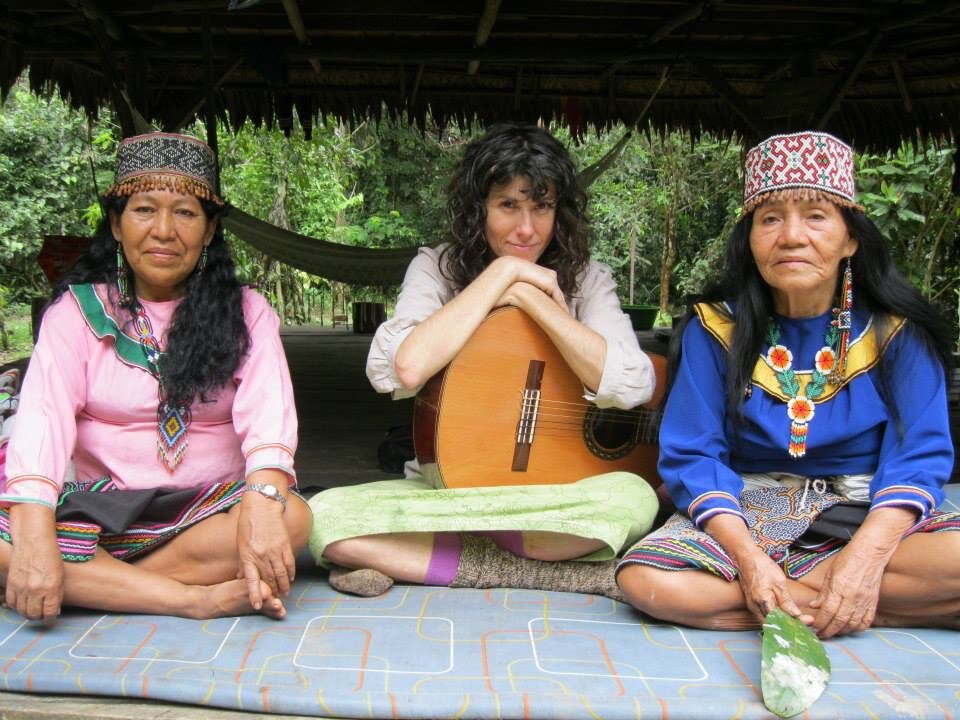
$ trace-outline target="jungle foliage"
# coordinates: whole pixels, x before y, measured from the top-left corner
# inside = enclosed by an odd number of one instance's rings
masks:
[[[287,138],[280,129],[245,126],[236,134],[219,129],[223,194],[235,205],[256,216],[308,236],[366,247],[395,247],[438,243],[445,239],[444,190],[452,167],[476,128],[416,128],[390,120],[358,121],[350,127],[328,120],[315,124],[310,141],[295,127]],[[594,256],[612,266],[624,301],[655,304],[669,313],[681,311],[684,298],[697,291],[716,266],[739,208],[741,145],[704,135],[695,139],[683,133],[662,135],[635,132],[617,160],[589,187]],[[0,110],[0,299],[16,306],[48,291],[35,259],[45,234],[89,234],[100,214],[95,195],[108,184],[119,134],[106,110],[96,122],[68,109],[58,98],[33,95],[21,83],[8,95]],[[889,238],[900,268],[956,323],[960,294],[960,201],[951,191],[955,150],[947,144],[906,143],[894,154],[858,156],[861,200]],[[330,322],[334,314],[346,314],[351,300],[394,299],[397,288],[345,286],[278,263],[234,237],[230,239],[243,278],[257,284],[288,324]],[[553,128],[583,168],[601,158],[627,131],[621,127],[574,142],[563,128]],[[187,129],[204,138],[203,127]]]

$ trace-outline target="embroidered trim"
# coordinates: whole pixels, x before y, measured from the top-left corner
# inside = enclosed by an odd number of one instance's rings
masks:
[[[296,488],[296,475],[294,469],[291,467],[274,464],[268,464],[266,465],[256,466],[250,469],[250,470],[246,475],[247,478],[254,473],[260,470],[271,469],[279,470],[285,473],[288,477],[288,487],[292,488]]]
[[[698,496],[688,505],[687,514],[692,517],[698,506],[711,499],[723,499],[728,500],[735,509],[740,507],[738,500],[731,494],[721,491],[708,491]]]
[[[693,519],[694,523],[697,527],[701,527],[703,523],[715,516],[722,514],[727,514],[739,517],[747,525],[747,518],[743,513],[726,507],[710,508],[702,512]]]
[[[876,328],[872,315],[858,337],[850,340],[847,356],[846,376],[838,384],[828,382],[820,398],[821,403],[828,401],[857,376],[870,371],[879,361],[893,339],[905,327],[906,319],[894,315],[886,335],[878,345]],[[729,350],[734,324],[732,309],[728,303],[696,303],[694,310],[706,330],[725,350]],[[752,377],[752,384],[760,388],[770,395],[785,403],[791,398],[782,392],[773,369],[764,356],[760,356],[755,366]],[[813,378],[810,371],[796,372],[802,393]]]
[[[15,504],[35,504],[54,509],[55,505],[54,504],[42,499],[7,495],[0,495],[0,502],[5,502]]]
[[[46,476],[36,475],[22,475],[6,479],[6,487],[8,488],[17,483],[25,481],[40,481],[52,487],[59,495],[60,488],[56,482]]]
[[[244,455],[245,458],[248,458],[255,453],[266,449],[277,448],[283,450],[293,457],[294,453],[288,446],[281,443],[263,443],[256,446],[247,451]]]
[[[69,291],[77,303],[85,322],[99,341],[109,337],[114,340],[114,349],[119,360],[128,366],[140,368],[153,376],[153,368],[138,339],[126,333],[119,322],[107,309],[107,303],[93,284],[70,285]]]
[[[921,488],[913,486],[903,485],[892,485],[881,489],[876,492],[873,497],[874,500],[885,495],[903,492],[920,495],[929,502],[931,506],[935,503],[935,499],[932,494]]]

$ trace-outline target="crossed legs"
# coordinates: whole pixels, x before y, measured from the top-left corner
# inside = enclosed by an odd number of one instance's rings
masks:
[[[196,524],[139,560],[125,563],[99,548],[93,560],[81,563],[64,562],[64,604],[106,611],[171,615],[199,619],[252,613],[245,581],[237,578],[238,569],[236,544],[239,504],[229,511],[212,516]],[[310,514],[306,504],[298,499],[289,503],[285,518],[294,553],[305,547],[310,525]],[[281,599],[262,581],[261,590],[265,599],[261,612],[271,617],[282,618],[286,612]],[[0,541],[0,571],[5,579],[11,555],[11,545]]]
[[[434,549],[434,532],[418,533],[397,533],[362,536],[330,543],[324,550],[324,557],[330,561],[345,568],[372,568],[400,582],[425,583]],[[546,561],[570,560],[590,553],[603,547],[603,542],[570,535],[546,532],[523,532],[523,553],[527,558]]]
[[[960,628],[960,532],[913,534],[903,540],[888,565],[882,580],[875,626]],[[627,566],[620,571],[617,581],[630,603],[646,614],[661,620],[706,629],[739,630],[759,627],[757,619],[746,609],[746,603],[738,582],[730,582],[704,571],[669,571],[638,564]],[[816,615],[816,609],[808,607],[818,594],[833,558],[829,558],[798,580],[788,580],[788,588],[801,611]]]

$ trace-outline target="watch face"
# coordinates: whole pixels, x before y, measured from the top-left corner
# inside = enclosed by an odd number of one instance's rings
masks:
[[[275,497],[279,496],[279,492],[273,485],[265,484],[262,487],[262,491],[267,495]]]

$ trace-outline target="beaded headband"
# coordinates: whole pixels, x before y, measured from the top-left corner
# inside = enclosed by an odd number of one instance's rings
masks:
[[[761,204],[771,200],[828,200],[840,206],[863,211],[863,207],[855,202],[854,189],[853,152],[849,146],[831,135],[821,132],[806,131],[788,134],[774,135],[747,151],[744,173],[745,177],[743,215],[748,214]]]
[[[185,135],[155,132],[122,139],[118,149],[115,183],[104,193],[104,197],[117,196],[129,196],[136,193],[154,190],[163,190],[196,196],[221,206],[225,203],[216,191],[217,163],[212,149],[201,141]]]

